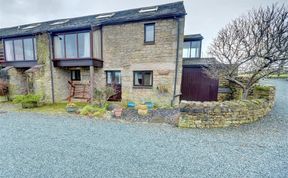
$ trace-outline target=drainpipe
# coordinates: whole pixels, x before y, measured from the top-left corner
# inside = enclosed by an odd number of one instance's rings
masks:
[[[179,56],[179,47],[180,31],[180,22],[179,18],[175,17],[176,18],[177,26],[177,40],[176,55],[176,61],[175,70],[174,85],[173,97],[171,101],[171,106],[173,106],[176,96],[176,88],[177,84],[178,72]]]
[[[48,34],[49,42],[49,59],[50,67],[51,83],[51,87],[52,101],[53,105],[55,102],[54,87],[54,82],[53,71],[52,56],[52,48],[53,50],[52,45],[52,39],[50,31]]]

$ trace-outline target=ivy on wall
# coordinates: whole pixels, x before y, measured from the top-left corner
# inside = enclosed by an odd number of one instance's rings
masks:
[[[38,64],[46,64],[46,63],[49,59],[49,39],[48,34],[41,34],[36,37],[37,41],[37,54]]]

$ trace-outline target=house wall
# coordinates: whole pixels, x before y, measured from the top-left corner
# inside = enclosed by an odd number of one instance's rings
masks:
[[[144,45],[144,24],[149,22],[144,22],[124,24],[120,25],[104,26],[102,30],[103,36],[103,52],[104,68],[96,70],[96,87],[103,87],[106,83],[105,71],[110,70],[120,70],[122,77],[122,99],[138,102],[150,100],[159,104],[170,104],[173,97],[173,93],[175,70],[176,53],[177,43],[177,21],[173,19],[167,20],[159,20],[155,21],[155,45]],[[139,70],[153,70],[153,87],[148,89],[138,88],[133,87],[133,71]],[[182,44],[184,36],[184,17],[180,21],[179,58],[176,94],[180,93],[182,70]],[[161,93],[156,89],[161,86],[166,86],[168,90],[168,93]],[[176,105],[179,101],[179,97],[175,100]]]
[[[151,22],[155,22],[155,45],[144,45],[144,24],[149,22],[143,22],[123,24],[118,25],[104,26],[102,30],[103,34],[103,54],[104,68],[95,68],[94,81],[95,88],[103,88],[106,84],[106,76],[105,71],[110,70],[120,70],[122,75],[122,99],[125,101],[129,100],[137,102],[146,101],[152,101],[160,105],[170,105],[173,96],[177,42],[177,21],[174,19],[169,19],[165,20],[157,20]],[[34,93],[43,95],[43,100],[48,103],[52,102],[51,68],[49,50],[49,35],[44,33],[36,36],[37,44],[37,53],[38,65],[42,65],[41,69],[34,72],[32,77],[34,89]],[[70,69],[64,68],[52,67],[55,102],[60,102],[67,99],[69,95],[68,82],[71,76]],[[153,70],[153,87],[148,89],[141,89],[133,87],[133,72],[139,70]],[[179,55],[178,74],[176,89],[176,94],[180,93],[182,70],[182,47],[184,35],[184,17],[180,21]],[[10,83],[23,89],[25,84],[25,76],[24,72],[17,69],[12,69]],[[83,81],[89,81],[90,77],[89,68],[78,67],[81,71],[81,77]],[[163,86],[168,89],[168,93],[159,93],[158,88]],[[175,104],[179,103],[179,97],[176,97]],[[18,85],[19,80],[24,85]],[[21,94],[17,90],[16,94]]]

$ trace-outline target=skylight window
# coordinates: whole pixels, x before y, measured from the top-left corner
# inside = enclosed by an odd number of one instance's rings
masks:
[[[96,18],[96,19],[109,18],[113,17],[115,14],[116,13],[110,13],[112,14],[108,14],[98,15]]]
[[[150,12],[154,12],[158,10],[158,7],[150,7],[152,8],[147,8],[139,10],[139,13],[145,13]]]
[[[51,25],[58,25],[63,24],[69,22],[69,19],[65,20],[61,20],[50,24]]]
[[[21,28],[24,29],[32,29],[37,27],[41,25],[42,24],[34,24],[36,25],[31,25]]]

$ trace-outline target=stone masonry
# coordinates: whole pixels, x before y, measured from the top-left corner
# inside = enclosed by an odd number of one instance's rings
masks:
[[[151,101],[161,105],[170,105],[173,98],[174,81],[176,62],[177,36],[177,21],[174,19],[165,19],[146,22],[139,22],[116,25],[105,26],[102,28],[103,38],[103,68],[95,68],[94,81],[95,88],[103,88],[106,84],[106,75],[105,71],[111,71],[116,70],[121,71],[122,93],[122,99],[125,101],[133,101],[137,102],[146,101]],[[29,79],[32,79],[34,93],[42,95],[45,103],[52,103],[52,86],[49,49],[49,35],[44,33],[36,36],[37,44],[37,53],[38,65],[42,65],[41,70],[35,70]],[[68,80],[70,80],[70,69],[81,69],[81,79],[84,81],[90,81],[89,67],[63,68],[57,68],[52,66],[55,102],[60,102],[66,100],[69,94],[68,85]],[[25,94],[25,90],[27,85],[27,75],[24,70],[12,68],[9,72],[10,80],[10,89],[12,93],[19,94]],[[143,70],[153,70],[153,87],[147,88],[139,88],[133,87],[133,71],[140,71]],[[180,94],[182,71],[182,47],[184,35],[184,18],[179,20],[180,26],[179,51],[178,52],[179,57],[177,83],[176,86],[176,94]],[[144,44],[144,23],[155,23],[155,44],[151,45]],[[165,93],[159,93],[159,88],[164,86],[169,91]],[[174,104],[179,104],[179,97],[176,97]]]
[[[103,87],[106,81],[105,76],[105,71],[113,70],[117,70],[121,71],[122,79],[122,99],[138,102],[145,101],[152,101],[164,105],[169,105],[173,97],[173,89],[174,83],[177,40],[177,24],[176,20],[171,19],[169,20],[161,20],[151,21],[155,23],[155,45],[144,45],[144,24],[149,22],[143,22],[109,26],[103,26],[103,51],[104,69],[96,69],[96,87]],[[153,88],[139,88],[133,87],[133,71],[140,71],[143,70],[153,70]],[[182,70],[182,43],[184,36],[184,19],[180,19],[180,29],[179,58],[176,94],[180,93]],[[164,85],[168,88],[168,93],[161,93],[156,89]],[[176,105],[179,101],[179,97],[175,101]]]
[[[186,128],[208,128],[221,127],[236,126],[241,124],[250,123],[255,121],[261,118],[271,111],[274,104],[275,98],[275,87],[255,87],[253,94],[254,99],[248,100],[236,100],[220,102],[195,102],[181,101],[180,108],[181,114],[179,122],[179,127]]]

